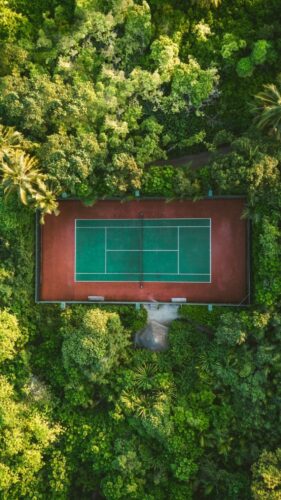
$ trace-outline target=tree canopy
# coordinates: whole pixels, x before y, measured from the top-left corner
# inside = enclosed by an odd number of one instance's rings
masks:
[[[280,412],[281,392],[281,244],[280,49],[281,45],[280,2],[253,0],[63,0],[0,0],[0,449],[0,499],[54,499],[165,500],[169,499],[260,500],[281,499]],[[252,302],[249,307],[181,306],[179,318],[169,326],[169,350],[157,353],[134,347],[133,335],[146,326],[146,309],[136,310],[133,305],[68,305],[64,312],[56,304],[34,304],[34,211],[40,210],[42,223],[48,214],[58,214],[58,196],[75,197],[88,205],[100,198],[131,199],[137,189],[140,196],[198,200],[212,190],[215,195],[246,196],[245,214],[251,225]],[[208,151],[209,162],[196,168],[189,164],[174,167],[175,159]]]

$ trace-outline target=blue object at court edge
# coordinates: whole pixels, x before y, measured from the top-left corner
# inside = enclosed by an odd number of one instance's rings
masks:
[[[213,308],[213,305],[212,304],[208,304],[208,311],[211,312],[212,312]]]
[[[208,191],[208,196],[209,198],[213,197],[213,191],[214,190],[210,189]]]
[[[135,305],[135,309],[138,310],[142,309],[141,308],[141,304],[140,303],[136,303]]]

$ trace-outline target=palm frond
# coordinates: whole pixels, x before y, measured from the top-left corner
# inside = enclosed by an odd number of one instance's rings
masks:
[[[22,134],[17,131],[12,127],[6,127],[2,125],[0,125],[0,150],[11,148],[12,149],[16,148],[20,148],[21,142],[23,141],[23,137]]]
[[[144,389],[149,389],[152,385],[152,380],[155,375],[157,372],[157,367],[155,363],[145,363],[145,362],[140,365],[134,370],[134,381],[137,387]]]
[[[31,201],[41,212],[41,222],[44,223],[45,214],[52,214],[59,215],[58,203],[54,194],[48,188],[45,182],[46,176],[39,170],[37,159],[31,156],[20,149],[16,149],[9,157],[2,161],[1,169],[2,173],[2,184],[5,196],[9,196],[12,192],[16,192],[24,205],[27,205]]]
[[[258,128],[262,130],[267,130],[270,134],[274,133],[279,140],[281,137],[281,93],[277,86],[273,84],[266,84],[260,93],[255,96],[257,102],[257,106],[253,109],[256,115],[254,120]]]

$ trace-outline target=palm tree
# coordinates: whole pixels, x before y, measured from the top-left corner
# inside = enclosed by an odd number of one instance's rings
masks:
[[[46,188],[46,185],[43,191],[35,193],[33,197],[35,202],[35,207],[41,212],[40,221],[41,224],[44,224],[45,219],[45,215],[49,214],[53,214],[57,215],[59,214],[58,205],[55,194],[51,191]]]
[[[263,86],[264,90],[255,96],[256,100],[258,101],[258,105],[254,109],[256,114],[255,121],[259,129],[266,130],[276,135],[277,139],[281,139],[281,93],[277,86],[273,84],[268,84]]]
[[[19,149],[21,144],[23,141],[23,136],[13,128],[11,127],[5,127],[2,125],[0,125],[0,161],[4,161],[3,160],[5,156],[9,156],[13,153],[15,149]]]
[[[157,367],[155,363],[151,363],[143,362],[143,363],[136,367],[136,368],[133,373],[133,378],[135,386],[140,389],[150,389],[153,385],[153,378],[157,372]]]
[[[4,195],[9,196],[12,192],[17,192],[23,205],[28,205],[28,196],[34,196],[38,188],[43,188],[45,177],[39,170],[37,160],[31,157],[20,149],[16,149],[11,156],[4,156],[2,160],[1,171],[2,169],[2,184],[4,191]]]
[[[37,160],[24,152],[22,148],[24,141],[23,136],[13,128],[0,125],[0,178],[4,192],[6,197],[15,192],[18,193],[21,202],[25,205],[31,204],[35,208],[39,209],[41,213],[41,223],[44,223],[44,215],[53,213],[58,216],[58,205],[55,195],[47,186],[45,182],[46,176],[39,171]]]

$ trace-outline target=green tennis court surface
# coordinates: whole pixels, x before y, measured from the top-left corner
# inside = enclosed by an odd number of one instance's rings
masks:
[[[194,219],[140,219],[97,219],[93,220],[79,219],[75,220],[75,282],[81,282],[177,282],[211,282],[211,220],[198,218]]]

